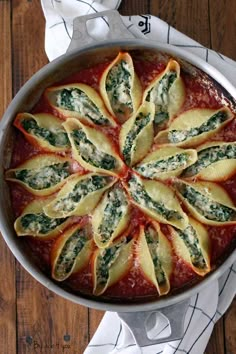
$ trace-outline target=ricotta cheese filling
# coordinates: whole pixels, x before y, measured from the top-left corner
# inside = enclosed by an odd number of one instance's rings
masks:
[[[87,195],[105,187],[111,180],[111,178],[107,176],[108,177],[102,176],[98,176],[94,175],[84,179],[78,182],[74,187],[72,191],[65,196],[58,200],[53,207],[54,212],[55,211],[61,211],[70,212],[74,210],[80,201],[86,197]]]
[[[15,171],[15,178],[23,182],[33,189],[37,190],[41,190],[49,188],[59,183],[65,179],[70,175],[70,167],[68,161],[63,163],[59,163],[47,166],[37,169],[24,169]]]
[[[128,185],[130,193],[134,201],[142,208],[146,208],[158,214],[167,220],[169,220],[178,219],[176,220],[182,219],[182,216],[177,211],[166,208],[163,202],[159,202],[152,199],[151,197],[146,191],[144,187],[138,180],[134,175],[129,181]]]
[[[202,269],[206,269],[207,265],[203,255],[199,242],[197,234],[194,228],[190,225],[183,231],[177,229],[175,230],[184,242],[186,246],[188,249],[192,264],[197,267]]]
[[[122,247],[124,244],[125,240],[122,240],[121,242],[108,248],[104,249],[101,250],[97,258],[96,274],[97,282],[98,285],[102,286],[106,285],[109,277],[109,271],[117,259],[120,254]]]
[[[121,188],[117,187],[109,191],[107,195],[107,203],[103,212],[103,217],[99,226],[98,231],[100,235],[101,242],[105,243],[109,240],[116,229],[121,219],[125,214],[127,212],[127,208],[128,204],[125,192]]]
[[[188,130],[170,130],[168,133],[168,140],[172,143],[177,143],[182,142],[190,138],[192,138],[207,132],[212,131],[220,127],[228,118],[228,116],[226,112],[220,111],[215,114],[208,119],[208,120],[197,127],[191,128]]]
[[[86,136],[86,135],[81,129],[77,130],[76,129],[72,131],[72,137],[75,143],[80,155],[84,161],[98,168],[101,168],[107,170],[111,170],[116,168],[116,160],[113,156],[106,153],[98,149]]]
[[[58,147],[63,147],[68,148],[70,145],[68,137],[66,132],[65,132],[61,129],[57,129],[53,128],[49,129],[42,127],[40,127],[35,119],[31,118],[29,119],[23,119],[21,124],[25,131],[30,134],[42,139],[46,141],[53,146]]]
[[[184,169],[185,167],[188,163],[189,159],[189,155],[186,153],[180,153],[182,154],[177,154],[173,156],[168,157],[164,159],[144,163],[139,166],[136,167],[135,170],[145,177],[152,178],[158,177],[161,173],[165,173],[177,170],[178,169]]]
[[[177,78],[177,73],[174,71],[167,71],[169,72],[165,73],[158,83],[150,90],[147,97],[147,101],[153,102],[155,105],[155,116],[154,121],[157,125],[158,124],[162,123],[169,118],[168,107],[168,106],[170,102],[170,97],[169,93],[170,89]]]
[[[131,158],[132,152],[135,148],[135,141],[137,137],[148,124],[149,123],[151,119],[151,115],[149,114],[146,115],[141,112],[137,115],[134,124],[130,131],[128,133],[126,137],[122,152],[125,161],[127,165],[131,165]]]
[[[160,248],[158,233],[153,228],[149,227],[145,229],[145,236],[148,247],[152,260],[154,266],[156,279],[158,284],[161,285],[165,283],[166,283],[166,278],[160,259],[158,255],[159,251],[159,246]]]
[[[56,277],[60,278],[64,278],[68,273],[70,273],[79,254],[82,250],[89,239],[85,231],[85,230],[80,229],[73,233],[66,241],[61,251],[56,263],[55,269],[55,273]]]
[[[56,100],[57,106],[66,110],[78,112],[82,116],[80,117],[85,117],[89,119],[94,123],[100,125],[106,125],[110,123],[106,116],[105,118],[99,109],[92,100],[88,97],[86,93],[81,90],[77,88],[71,88],[69,89],[64,89],[58,92]]]

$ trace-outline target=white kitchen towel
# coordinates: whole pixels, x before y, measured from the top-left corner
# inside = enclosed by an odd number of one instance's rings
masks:
[[[139,348],[135,342],[130,331],[119,318],[116,313],[106,312],[94,336],[83,354],[113,354],[117,353],[128,354],[137,354],[141,353],[152,354],[177,354],[184,353],[199,354],[203,353],[209,339],[215,323],[228,308],[236,293],[236,263],[229,268],[219,280],[212,283],[197,295],[193,296],[186,314],[184,335],[181,340]],[[78,16],[103,11],[109,9],[117,9],[122,0],[41,0],[46,22],[45,49],[49,59],[52,60],[66,52],[71,40],[73,19]],[[150,39],[184,48],[205,60],[214,66],[220,71],[236,86],[236,63],[223,55],[204,47],[200,44],[174,29],[165,22],[156,17],[148,15],[121,17],[128,30],[137,37]],[[109,29],[106,19],[101,18],[89,24],[89,34],[98,39],[103,39]],[[168,323],[163,322],[163,328],[159,329],[161,337],[169,331]]]

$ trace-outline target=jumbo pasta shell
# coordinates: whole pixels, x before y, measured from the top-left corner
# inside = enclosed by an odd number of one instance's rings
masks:
[[[124,53],[120,52],[114,60],[107,66],[102,75],[100,82],[100,91],[104,101],[109,110],[112,115],[117,117],[120,123],[122,123],[128,119],[132,115],[136,112],[141,102],[142,92],[141,85],[137,76],[134,70],[133,62],[131,57],[128,53]]]
[[[74,83],[76,84],[72,84],[54,87],[47,89],[45,94],[51,106],[55,109],[65,117],[74,117],[78,118],[82,122],[91,124],[97,126],[115,126],[116,124],[114,120],[111,116],[107,111],[105,106],[100,96],[95,89],[88,85],[80,83],[80,84]]]

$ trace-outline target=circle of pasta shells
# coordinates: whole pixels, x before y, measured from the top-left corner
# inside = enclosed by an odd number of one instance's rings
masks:
[[[51,252],[52,277],[58,281],[63,281],[89,265],[92,270],[93,294],[100,295],[125,276],[134,265],[138,266],[145,277],[154,286],[159,296],[170,292],[170,278],[174,268],[173,254],[177,255],[198,275],[203,276],[211,270],[210,243],[207,226],[212,225],[218,226],[236,223],[236,211],[234,203],[224,189],[216,182],[225,180],[234,174],[236,169],[236,143],[221,141],[206,142],[232,120],[234,115],[226,105],[217,109],[197,108],[181,111],[185,98],[185,86],[181,75],[180,64],[171,58],[164,69],[154,77],[144,90],[135,72],[132,58],[129,53],[121,53],[107,66],[102,74],[98,90],[83,83],[69,84],[47,88],[44,97],[57,114],[37,113],[20,113],[16,118],[14,124],[32,145],[41,147],[42,152],[6,172],[6,179],[18,183],[35,196],[15,222],[15,229],[18,236],[31,235],[42,240],[55,239]],[[141,223],[134,223],[134,212],[140,216]]]

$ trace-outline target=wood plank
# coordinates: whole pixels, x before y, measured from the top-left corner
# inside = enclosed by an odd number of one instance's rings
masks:
[[[48,62],[44,49],[44,34],[45,22],[40,2],[36,0],[29,1],[25,0],[13,0],[12,3],[13,8],[12,13],[13,39],[13,73],[14,95],[19,89],[31,76]]]
[[[214,329],[211,336],[205,351],[205,354],[223,354],[225,353],[224,340],[224,321],[223,317],[215,324]]]
[[[100,322],[102,319],[105,312],[103,311],[96,310],[92,309],[89,309],[89,339],[90,341],[96,331],[98,327]]]
[[[82,354],[88,342],[87,312],[86,308],[72,303],[56,295],[35,281],[29,274],[22,270],[21,266],[19,266],[19,275],[17,278],[17,301],[18,319],[17,323],[18,329],[18,354],[44,353],[71,353]]]
[[[0,331],[1,335],[0,348],[0,353],[6,354],[16,352],[16,318],[15,303],[16,299],[15,282],[15,260],[0,234],[0,277],[1,281],[0,294]],[[0,2],[0,9],[1,19],[0,23],[1,43],[0,70],[1,93],[0,98],[0,117],[1,117],[12,98],[12,87],[11,64],[11,2]]]
[[[17,269],[17,319],[18,335],[17,348],[19,354],[38,353],[47,353],[52,352],[57,353],[68,352],[82,354],[88,342],[87,308],[72,303],[61,298],[42,286],[36,281],[18,264]],[[36,0],[28,1],[13,0],[13,57],[14,61],[13,66],[13,70],[14,92],[16,93],[24,82],[34,73],[47,63],[47,59],[44,50],[44,29],[45,23],[41,8],[40,2]],[[31,16],[32,13],[38,15]]]
[[[122,2],[119,8],[119,12],[123,15],[127,16],[131,15],[142,14],[146,14],[150,12],[149,3],[151,2],[147,0],[130,0],[128,1],[122,1]]]
[[[230,0],[220,1],[210,0],[209,2],[210,16],[209,14],[210,19],[211,29],[211,37],[212,47],[216,50],[235,60],[236,60],[236,15],[235,17],[236,9],[236,3],[234,0]]]
[[[181,32],[204,45],[205,46],[210,47],[209,19],[208,18],[208,2],[204,0],[191,1],[187,0],[164,0],[160,1],[150,0],[150,14],[157,16]]]
[[[1,117],[12,98],[12,85],[11,62],[12,58],[11,53],[11,6],[10,2],[0,2],[0,9],[1,19],[0,23],[1,39],[1,51],[2,55],[0,57],[0,79],[1,85],[0,106],[0,117]]]
[[[226,353],[228,354],[232,354],[236,352],[236,298],[235,298],[232,304],[226,313],[224,317],[225,333],[225,343]]]

